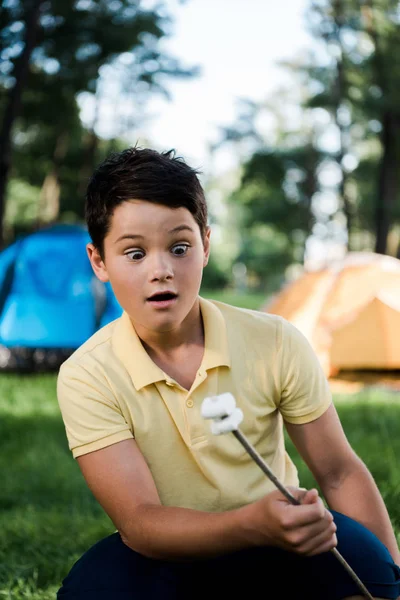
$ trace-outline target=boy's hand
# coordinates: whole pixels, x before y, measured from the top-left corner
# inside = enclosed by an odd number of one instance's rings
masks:
[[[289,491],[300,501],[302,505],[294,505],[284,496],[278,490],[273,492],[251,505],[253,513],[251,518],[252,522],[251,526],[255,535],[258,533],[257,545],[273,545],[289,551],[304,555],[310,556],[328,551],[337,546],[336,529],[332,514],[325,507],[316,489],[307,490],[289,487]],[[252,527],[257,526],[257,533]]]

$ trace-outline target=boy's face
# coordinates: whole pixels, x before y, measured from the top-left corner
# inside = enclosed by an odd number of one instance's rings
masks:
[[[130,317],[134,325],[155,332],[164,332],[171,331],[180,325],[194,307],[201,283],[203,269],[208,262],[210,229],[203,242],[199,227],[192,215],[185,207],[174,209],[162,205],[140,200],[131,200],[117,206],[111,218],[111,227],[104,241],[104,263],[98,253],[91,243],[87,247],[88,255],[95,273],[102,282],[110,281],[117,300]]]

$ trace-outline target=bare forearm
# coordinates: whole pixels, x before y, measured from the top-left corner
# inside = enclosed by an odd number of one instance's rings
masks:
[[[230,511],[218,513],[211,513],[182,508],[151,505],[139,507],[135,512],[135,517],[131,524],[126,524],[119,530],[124,543],[136,551],[152,558],[172,560],[176,559],[205,558],[219,555],[225,552],[233,551],[253,545],[247,538],[243,523],[246,517],[246,507]]]
[[[364,525],[378,537],[386,546],[396,563],[400,561],[400,554],[388,513],[381,495],[372,476],[364,464],[360,461],[341,481],[335,482],[329,481],[321,482],[321,489],[330,509],[343,513]]]

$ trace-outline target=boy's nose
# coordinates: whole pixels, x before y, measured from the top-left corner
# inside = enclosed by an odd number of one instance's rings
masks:
[[[151,272],[150,274],[151,280],[160,280],[160,281],[172,279],[173,277],[173,272],[172,267],[168,260],[159,256],[158,258],[155,258],[152,264]]]

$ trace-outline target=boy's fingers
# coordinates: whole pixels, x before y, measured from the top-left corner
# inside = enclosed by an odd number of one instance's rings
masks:
[[[284,518],[285,528],[289,530],[293,528],[304,526],[308,526],[314,523],[324,521],[330,524],[333,520],[332,514],[326,509],[317,489],[314,488],[310,490],[288,486],[290,493],[301,503],[298,505],[288,504],[285,498],[285,516]]]
[[[288,486],[288,491],[302,504],[310,504],[315,503],[318,499],[319,495],[316,489],[307,490],[306,488],[299,488]]]
[[[317,490],[316,489],[312,489],[307,491],[306,492],[301,500],[302,505],[303,504],[312,504],[318,502],[319,495]]]
[[[331,522],[333,518],[323,505],[318,503],[314,503],[310,504],[303,504],[296,506],[286,506],[286,512],[283,518],[285,528],[288,529],[296,528],[313,524],[322,521]]]

